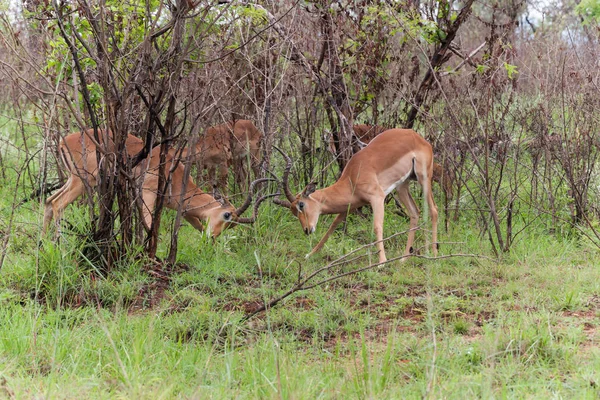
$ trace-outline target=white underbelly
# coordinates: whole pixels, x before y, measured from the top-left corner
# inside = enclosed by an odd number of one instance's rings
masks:
[[[386,196],[389,194],[405,181],[412,175],[412,167],[403,177],[397,181],[392,183],[388,188],[384,190],[384,192]]]

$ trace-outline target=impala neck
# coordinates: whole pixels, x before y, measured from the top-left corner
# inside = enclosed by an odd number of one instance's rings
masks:
[[[208,213],[209,211],[221,206],[221,204],[212,196],[204,192],[200,189],[196,188],[189,198],[184,204],[184,209],[186,213],[192,213],[200,217],[205,220],[208,218]]]
[[[321,214],[339,214],[354,208],[352,192],[351,194],[349,190],[344,190],[338,183],[323,189],[317,190],[309,196],[310,198],[320,203],[321,207]]]

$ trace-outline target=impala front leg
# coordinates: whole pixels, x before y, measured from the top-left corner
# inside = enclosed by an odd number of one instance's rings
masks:
[[[347,212],[343,212],[345,213],[338,214],[332,223],[328,230],[324,236],[320,241],[305,258],[308,258],[315,253],[321,249],[327,240],[328,238],[338,225],[345,220],[348,214]]]
[[[185,220],[189,222],[195,229],[201,232],[205,231],[204,230],[204,227],[201,221],[201,219],[196,216],[188,214],[184,214],[183,216]]]

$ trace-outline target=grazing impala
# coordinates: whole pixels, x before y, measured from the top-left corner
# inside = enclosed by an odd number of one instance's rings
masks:
[[[419,210],[409,192],[409,182],[416,179],[421,185],[429,207],[432,223],[432,253],[437,256],[437,225],[438,213],[431,189],[431,182],[433,167],[433,155],[431,145],[414,131],[405,129],[393,129],[384,132],[373,139],[370,144],[353,156],[344,169],[338,181],[331,186],[317,191],[312,184],[305,188],[303,192],[296,196],[291,193],[288,183],[288,178],[291,167],[291,159],[282,153],[287,160],[287,166],[282,179],[283,189],[288,201],[276,199],[276,203],[288,207],[300,221],[305,233],[314,233],[320,214],[338,214],[330,227],[324,236],[307,257],[320,250],[336,227],[347,217],[348,213],[359,207],[370,204],[373,210],[373,221],[379,255],[379,262],[386,262],[383,240],[384,207],[386,195],[396,189],[400,200],[406,208],[410,216],[410,229],[404,255],[408,256],[411,252],[419,216]]]
[[[197,144],[194,157],[202,168],[207,169],[213,186],[217,186],[225,192],[227,188],[227,179],[229,167],[233,166],[236,182],[241,187],[247,186],[249,175],[247,169],[248,160],[256,178],[258,174],[260,143],[262,134],[250,120],[236,120],[208,128]]]
[[[254,223],[258,206],[263,198],[255,204],[253,216],[249,218],[239,217],[251,205],[254,186],[264,180],[253,181],[249,196],[241,207],[236,210],[227,200],[218,200],[198,188],[189,176],[184,186],[184,165],[176,160],[176,152],[172,149],[166,158],[165,173],[169,173],[174,161],[178,163],[173,169],[170,182],[165,199],[165,207],[173,209],[182,209],[182,215],[196,230],[203,231],[202,221],[208,221],[209,232],[215,237],[233,223]],[[98,163],[96,151],[97,147],[93,138],[93,130],[87,130],[86,132],[72,133],[63,138],[59,146],[61,156],[70,173],[68,180],[59,190],[46,200],[43,231],[45,232],[53,217],[58,228],[60,216],[65,208],[85,192],[86,187],[93,188],[97,185]],[[143,219],[147,229],[151,226],[157,196],[160,156],[160,146],[156,146],[148,157],[134,169],[134,177],[143,179],[141,192]],[[126,140],[126,149],[129,156],[133,156],[143,148],[143,141],[129,134]],[[114,153],[115,146],[111,136],[105,150],[107,154]]]

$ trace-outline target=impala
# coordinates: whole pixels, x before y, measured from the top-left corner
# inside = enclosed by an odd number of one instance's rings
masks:
[[[375,137],[388,129],[384,127],[377,125],[357,124],[359,125],[353,125],[353,144],[352,148],[354,153],[356,153],[369,144]],[[437,182],[441,187],[448,199],[452,198],[452,187],[454,176],[451,170],[446,170],[438,163],[434,162],[432,176],[431,174],[432,181]],[[333,137],[331,137],[329,147],[332,154],[336,155],[335,145],[333,142]]]
[[[254,185],[265,180],[253,181],[248,197],[242,206],[236,210],[227,200],[216,199],[198,188],[189,176],[184,186],[184,165],[180,163],[175,151],[173,150],[168,153],[164,170],[166,174],[173,169],[169,186],[166,191],[164,206],[173,209],[182,209],[182,215],[196,230],[203,231],[203,221],[208,221],[209,232],[215,237],[233,223],[254,223],[258,207],[263,198],[256,202],[252,218],[239,217],[251,204]],[[65,184],[46,200],[43,230],[45,233],[53,217],[58,228],[60,218],[65,208],[85,192],[86,187],[92,189],[97,185],[98,165],[96,142],[93,137],[93,129],[88,131],[69,134],[61,140],[59,147],[61,157],[70,174]],[[141,194],[143,221],[147,229],[151,227],[158,189],[160,154],[160,146],[156,146],[144,161],[134,168],[134,176],[139,179],[143,179]],[[126,140],[126,149],[129,156],[137,154],[143,147],[142,140],[129,134]],[[114,154],[115,146],[109,133],[109,143],[104,148],[105,155]],[[100,139],[104,136],[100,130]],[[178,164],[173,167],[174,161]]]
[[[370,204],[373,210],[373,222],[379,253],[379,263],[386,262],[386,258],[383,241],[383,229],[385,196],[395,189],[401,201],[408,211],[410,218],[410,227],[404,256],[410,255],[418,222],[419,214],[418,208],[409,192],[409,182],[416,179],[423,188],[423,193],[429,207],[432,224],[432,253],[437,256],[437,227],[438,211],[432,195],[431,186],[433,167],[433,154],[431,145],[414,131],[405,129],[392,129],[378,135],[368,145],[353,156],[346,166],[337,182],[326,188],[317,191],[312,183],[295,197],[289,189],[288,178],[291,167],[291,159],[282,152],[287,161],[287,166],[282,179],[283,190],[288,201],[276,199],[277,204],[290,208],[291,212],[299,219],[305,233],[309,234],[314,233],[320,214],[338,214],[324,236],[307,256],[308,257],[320,250],[336,227],[347,218],[348,213],[359,207]]]
[[[225,191],[227,187],[227,179],[229,167],[233,166],[237,184],[241,187],[247,184],[249,174],[246,167],[249,159],[251,168],[257,178],[258,175],[260,144],[263,135],[250,120],[236,120],[208,128],[204,135],[199,138],[193,158],[199,162],[199,166],[208,170],[209,177],[213,180],[212,184]]]

